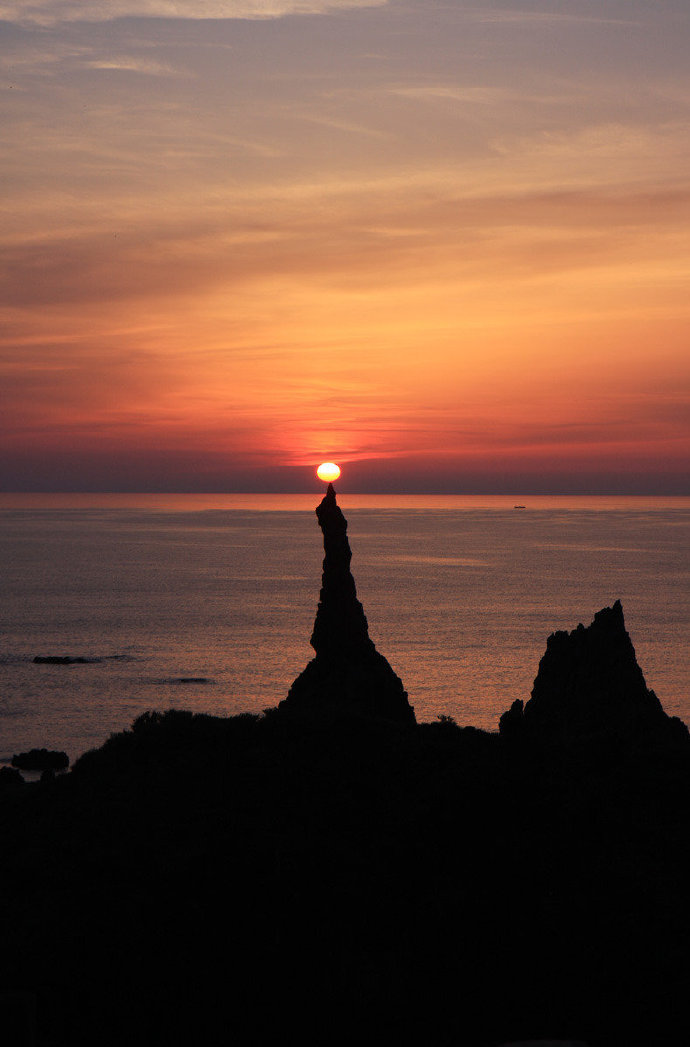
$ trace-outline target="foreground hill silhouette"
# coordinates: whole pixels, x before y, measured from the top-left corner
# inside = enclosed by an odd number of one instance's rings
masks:
[[[483,1047],[543,1037],[581,1040],[591,1047],[679,1047],[686,1043],[690,928],[690,748],[685,725],[666,716],[640,673],[619,604],[596,614],[593,625],[550,637],[530,701],[512,706],[496,734],[458,726],[447,718],[420,724],[385,714],[388,702],[327,701],[328,715],[286,702],[265,714],[217,718],[178,712],[148,714],[76,762],[72,773],[34,786],[0,782],[0,927],[0,1025],[7,1043],[70,1044],[346,1044],[391,1043]]]

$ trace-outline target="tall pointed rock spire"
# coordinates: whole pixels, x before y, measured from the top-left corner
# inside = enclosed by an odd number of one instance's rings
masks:
[[[322,588],[311,640],[316,655],[294,682],[281,707],[295,711],[349,711],[409,724],[415,724],[414,712],[400,679],[369,637],[367,620],[361,603],[357,598],[355,582],[350,569],[351,552],[347,535],[347,522],[337,502],[334,487],[329,483],[327,493],[315,511],[323,534],[325,554],[323,564]]]

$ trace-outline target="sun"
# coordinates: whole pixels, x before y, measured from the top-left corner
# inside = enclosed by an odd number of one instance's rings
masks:
[[[317,469],[317,475],[319,479],[325,482],[331,482],[338,479],[341,473],[339,466],[331,462],[324,462],[319,465]]]

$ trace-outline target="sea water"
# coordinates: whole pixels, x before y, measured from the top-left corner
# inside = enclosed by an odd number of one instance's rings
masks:
[[[73,760],[149,709],[183,708],[224,715],[276,706],[313,653],[309,643],[319,593],[323,548],[314,508],[317,496],[0,496],[1,609],[0,614],[0,763],[33,746],[65,749]],[[590,623],[594,612],[620,598],[642,670],[668,712],[690,722],[688,655],[690,631],[690,499],[631,499],[370,497],[338,494],[349,524],[353,571],[374,642],[401,677],[420,721],[444,714],[491,731],[515,698],[528,698],[549,633]],[[59,655],[87,660],[69,665],[35,664],[34,657]]]

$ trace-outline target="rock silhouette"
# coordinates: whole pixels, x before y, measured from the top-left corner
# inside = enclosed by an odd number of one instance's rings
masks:
[[[82,656],[52,655],[42,656],[36,655],[33,660],[34,664],[62,665],[85,664],[102,660],[100,659],[90,659]]]
[[[530,699],[525,705],[519,699],[500,719],[500,732],[505,735],[524,734],[533,738],[565,742],[603,735],[612,735],[647,742],[688,740],[687,729],[681,720],[666,715],[654,691],[648,689],[625,624],[621,602],[617,600],[613,605],[597,612],[590,626],[579,625],[572,632],[558,631],[548,637],[546,651],[540,662]]]
[[[64,751],[50,750],[43,748],[34,748],[28,751],[13,755],[11,763],[13,767],[23,770],[66,770],[69,765],[69,758]]]
[[[347,536],[347,522],[337,503],[335,489],[329,483],[326,495],[315,511],[323,534],[325,554],[319,605],[310,642],[317,654],[292,684],[287,697],[279,706],[286,711],[354,712],[411,725],[417,722],[402,683],[384,656],[378,652],[368,633],[368,623],[361,603],[357,598],[355,582],[350,569],[351,552]]]
[[[25,782],[24,778],[16,768],[4,766],[0,768],[0,789],[9,786],[23,785]]]

